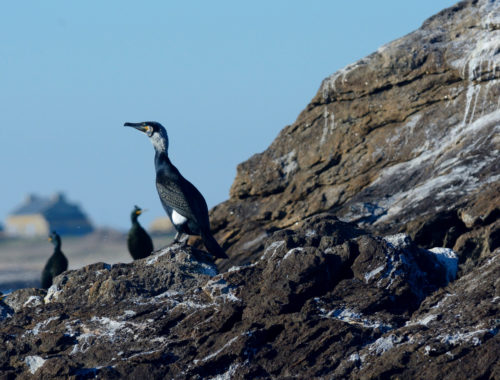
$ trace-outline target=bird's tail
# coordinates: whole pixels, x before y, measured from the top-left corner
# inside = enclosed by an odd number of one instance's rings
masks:
[[[218,243],[210,232],[202,232],[201,235],[203,241],[205,246],[209,252],[213,255],[218,258],[227,259],[228,257],[224,250],[222,248]]]

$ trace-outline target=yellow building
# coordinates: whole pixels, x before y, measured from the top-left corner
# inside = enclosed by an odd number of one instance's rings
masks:
[[[47,236],[50,232],[54,230],[61,235],[83,235],[92,232],[93,228],[90,222],[86,216],[77,205],[68,203],[63,193],[57,193],[49,198],[41,197],[34,195],[29,195],[23,204],[16,209],[7,217],[5,225],[5,233],[9,236],[27,237],[42,236]]]
[[[149,228],[150,233],[154,235],[158,235],[175,232],[175,230],[169,218],[167,217],[160,217],[155,219],[150,223]]]

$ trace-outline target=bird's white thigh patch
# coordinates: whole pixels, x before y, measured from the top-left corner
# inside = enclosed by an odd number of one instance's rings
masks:
[[[174,210],[172,212],[172,220],[175,225],[180,225],[186,222],[187,220],[187,218],[183,216]]]

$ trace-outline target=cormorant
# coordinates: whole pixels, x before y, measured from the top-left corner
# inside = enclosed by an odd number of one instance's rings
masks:
[[[42,288],[47,289],[52,285],[53,278],[67,270],[68,266],[68,261],[67,259],[61,250],[61,240],[59,235],[53,230],[49,236],[48,240],[54,244],[54,252],[47,262],[42,272],[41,279],[41,284]]]
[[[195,186],[183,177],[179,171],[171,162],[168,156],[168,136],[166,130],[160,123],[149,121],[137,123],[125,123],[124,126],[131,127],[147,134],[153,144],[155,151],[156,187],[162,204],[177,232],[174,242],[180,242],[182,234],[195,235],[200,235],[208,251],[217,258],[229,258],[214,238],[210,230],[208,208],[205,199]]]
[[[141,259],[146,257],[150,255],[153,250],[153,246],[152,239],[144,229],[138,222],[138,217],[144,211],[137,206],[134,206],[134,209],[131,214],[132,227],[129,231],[127,241],[128,249],[130,253],[134,260]]]

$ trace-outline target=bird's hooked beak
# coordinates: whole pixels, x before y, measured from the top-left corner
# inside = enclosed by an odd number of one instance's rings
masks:
[[[127,127],[132,127],[140,131],[145,133],[149,136],[151,136],[153,129],[152,127],[146,124],[142,123],[133,123],[127,122],[123,125]]]

